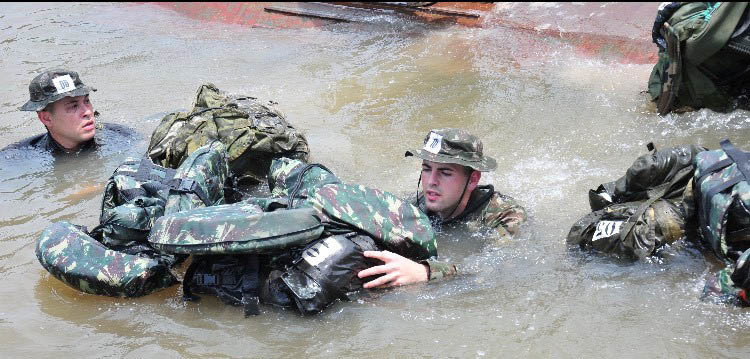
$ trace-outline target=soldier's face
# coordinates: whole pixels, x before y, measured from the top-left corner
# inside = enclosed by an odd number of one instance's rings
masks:
[[[49,111],[43,111],[39,112],[39,117],[42,122],[47,128],[57,142],[67,149],[72,149],[76,148],[83,143],[93,138],[95,134],[95,121],[93,107],[89,100],[89,95],[84,96],[70,97],[66,97],[51,104]]]
[[[425,197],[425,202],[427,210],[438,214],[443,218],[450,216],[455,209],[456,213],[460,213],[463,208],[457,208],[456,205],[461,199],[465,188],[468,193],[474,188],[466,188],[469,175],[464,170],[463,166],[456,164],[449,164],[433,162],[424,160],[422,164],[421,180],[423,187],[423,193]]]

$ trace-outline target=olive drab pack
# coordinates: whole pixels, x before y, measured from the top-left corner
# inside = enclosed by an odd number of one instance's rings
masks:
[[[166,115],[152,134],[147,153],[154,162],[165,167],[176,168],[196,149],[214,140],[221,141],[226,147],[231,173],[234,179],[247,178],[257,181],[265,180],[271,160],[278,157],[285,156],[307,161],[309,153],[306,137],[287,122],[284,115],[274,107],[273,103],[263,103],[254,97],[233,95],[227,95],[212,84],[204,84],[199,87],[193,107],[189,112],[177,112]]]
[[[227,303],[244,307],[245,315],[257,314],[259,302],[298,309],[303,314],[319,312],[336,300],[350,298],[345,294],[361,289],[363,283],[356,275],[361,270],[380,262],[363,257],[363,251],[388,249],[414,259],[423,259],[437,255],[435,240],[428,218],[415,207],[399,201],[393,195],[361,186],[345,185],[324,166],[282,157],[272,162],[268,180],[273,196],[268,198],[251,198],[235,204],[193,210],[159,218],[148,240],[153,246],[166,252],[195,254],[183,284],[184,296],[187,300],[197,299],[196,293],[214,294]]]
[[[658,61],[651,72],[647,88],[652,100],[656,102],[659,114],[664,115],[676,109],[688,106],[696,109],[706,107],[719,111],[725,111],[729,109],[734,97],[746,93],[750,87],[750,20],[747,2],[696,2],[680,3],[674,2],[661,5],[655,21],[652,36],[659,49]]]
[[[684,237],[689,228],[686,224],[694,215],[694,209],[691,198],[692,189],[689,184],[693,173],[693,158],[706,149],[693,145],[681,146],[657,150],[649,143],[650,153],[641,156],[635,160],[624,176],[615,181],[600,185],[597,189],[589,191],[589,199],[592,212],[582,218],[573,225],[567,237],[568,244],[599,252],[627,258],[642,258],[652,255],[660,248]]]
[[[750,154],[734,147],[729,140],[723,140],[721,144],[721,149],[703,152],[696,157],[696,169],[694,177],[695,194],[698,211],[699,231],[704,242],[711,248],[718,258],[728,262],[733,262],[745,251],[750,247],[750,170]]]

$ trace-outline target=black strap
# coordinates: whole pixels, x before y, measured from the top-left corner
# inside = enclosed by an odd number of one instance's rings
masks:
[[[188,268],[185,273],[183,280],[183,300],[188,301],[199,301],[200,297],[192,293],[192,291],[190,288],[196,271],[202,261],[199,256],[194,256],[193,261]]]
[[[639,206],[634,215],[629,218],[623,225],[620,235],[620,240],[624,241],[631,232],[638,220],[652,204],[665,195],[673,186],[692,174],[694,167],[691,165],[680,170],[673,178],[670,182],[661,185],[647,191],[648,199]]]
[[[260,314],[259,307],[259,298],[261,283],[260,285],[259,273],[260,265],[258,255],[249,255],[242,278],[242,304],[244,311],[244,316],[247,317]]]
[[[198,184],[198,183],[191,179],[177,178],[172,178],[166,185],[171,189],[183,193],[193,193],[197,195],[206,206],[210,206],[213,204],[210,200],[208,196],[202,188]]]

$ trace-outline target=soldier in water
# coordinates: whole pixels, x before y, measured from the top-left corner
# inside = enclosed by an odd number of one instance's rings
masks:
[[[413,156],[422,159],[422,168],[420,180],[423,189],[417,196],[414,204],[427,214],[436,230],[457,224],[466,224],[471,229],[492,228],[501,237],[510,237],[518,233],[519,227],[526,219],[525,210],[512,198],[495,191],[492,185],[479,185],[481,173],[494,170],[497,165],[494,159],[483,154],[483,147],[480,139],[463,130],[450,128],[433,130],[425,137],[423,149],[406,151],[406,157]],[[381,276],[364,284],[365,288],[397,286],[437,279],[456,274],[458,268],[453,264],[431,260],[416,262],[390,251],[365,251],[365,256],[382,260],[384,264],[368,268],[359,272],[358,277],[363,278],[375,275]]]
[[[46,133],[36,135],[9,146],[5,149],[16,149],[33,148],[49,152],[54,155],[65,154],[76,154],[96,148],[102,133],[113,132],[122,136],[131,137],[135,134],[132,129],[118,125],[97,123],[97,114],[89,98],[89,93],[97,90],[95,88],[85,85],[76,72],[64,70],[50,70],[37,75],[31,82],[29,86],[29,100],[18,110],[25,111],[35,111],[39,120],[46,128]]]

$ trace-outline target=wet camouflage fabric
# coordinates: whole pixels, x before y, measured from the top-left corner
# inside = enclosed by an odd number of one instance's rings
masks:
[[[322,221],[329,227],[334,226],[344,230],[358,230],[363,231],[382,243],[389,250],[411,258],[422,259],[437,255],[437,244],[428,218],[416,207],[399,199],[393,194],[359,185],[353,185],[338,183],[338,179],[331,173],[319,167],[313,167],[303,175],[302,185],[295,181],[304,166],[299,160],[280,159],[274,161],[269,178],[269,183],[274,183],[273,193],[280,195],[287,195],[296,188],[297,192],[292,205],[295,208],[314,208],[319,211]]]
[[[177,169],[175,178],[194,181],[201,192],[206,195],[210,206],[225,204],[224,192],[224,185],[228,176],[229,169],[225,147],[221,142],[215,141],[194,151]],[[165,206],[164,214],[167,215],[183,211],[206,206],[202,199],[196,193],[175,191],[171,190]]]
[[[238,177],[248,176],[260,182],[266,177],[272,158],[289,157],[307,161],[309,154],[309,148],[305,137],[287,122],[284,115],[269,102],[265,104],[252,97],[227,95],[211,84],[204,84],[199,87],[193,109],[189,112],[172,113],[164,117],[153,133],[147,152],[155,162],[165,167],[176,168],[196,149],[214,140],[219,140],[226,146],[231,174]]]
[[[746,221],[750,216],[743,208],[750,208],[750,184],[744,180],[734,185],[730,188],[715,195],[707,202],[706,197],[710,189],[723,184],[734,178],[741,175],[736,163],[732,163],[729,167],[707,176],[701,183],[695,183],[698,209],[702,213],[699,215],[702,238],[713,250],[718,257],[728,261],[737,258],[731,252],[745,251],[750,245],[750,238],[744,236],[732,237],[728,228],[737,222]],[[694,177],[696,181],[713,165],[729,158],[723,150],[714,150],[701,153],[696,158],[696,171]],[[710,202],[710,207],[704,204]]]
[[[144,241],[153,224],[154,219],[163,214],[167,196],[169,192],[167,187],[158,182],[164,180],[166,174],[161,168],[154,168],[149,175],[157,180],[152,183],[138,181],[134,177],[138,172],[141,161],[140,159],[128,159],[114,171],[105,187],[102,203],[102,212],[100,216],[100,222],[103,234],[102,243],[109,246],[122,246],[134,242]]]
[[[492,235],[499,239],[509,239],[518,233],[522,224],[526,222],[527,217],[525,209],[521,206],[511,197],[494,191],[493,186],[479,186],[472,195],[467,206],[468,212],[463,213],[453,220],[441,225],[449,225],[453,223],[460,223],[466,225],[468,232],[475,233],[488,229],[493,229]],[[429,266],[430,280],[442,278],[455,275],[458,270],[455,264],[443,262],[433,258],[423,262]],[[481,200],[480,192],[486,192],[491,196],[483,203],[473,203]],[[426,211],[422,195],[420,196],[419,207],[422,211]]]
[[[415,156],[424,160],[441,163],[450,163],[457,164],[469,167],[479,171],[491,171],[495,169],[497,165],[494,159],[483,154],[483,145],[480,139],[464,130],[452,128],[446,128],[444,129],[435,129],[430,131],[424,140],[424,145],[422,149],[412,150],[407,150],[405,156]]]
[[[686,236],[686,220],[687,216],[681,200],[659,199],[647,208],[641,217],[636,219],[633,229],[628,235],[623,238],[623,232],[626,222],[635,215],[642,202],[631,202],[614,204],[588,214],[575,223],[572,227],[567,237],[567,243],[572,246],[577,246],[584,250],[590,250],[623,258],[644,258],[653,254],[660,248]]]
[[[427,217],[416,207],[399,199],[395,195],[376,189],[369,188],[361,185],[337,184],[327,184],[317,189],[313,196],[301,202],[299,206],[315,208],[327,217],[339,222],[343,222],[355,228],[363,231],[374,238],[381,241],[387,249],[410,258],[425,259],[437,255],[437,245],[434,232]]]
[[[177,279],[169,272],[167,265],[156,259],[110,250],[76,227],[66,222],[59,222],[49,225],[37,241],[35,253],[42,266],[50,273],[68,286],[86,293],[119,297],[133,297],[142,296],[177,283]]]
[[[287,197],[293,189],[299,186],[296,196],[301,197],[310,196],[317,187],[327,184],[341,183],[339,178],[329,171],[323,168],[315,166],[306,169],[307,164],[298,160],[287,158],[282,158],[273,160],[270,168],[269,179],[268,183],[274,197]],[[300,180],[300,175],[302,184],[297,184]]]
[[[164,252],[186,254],[257,254],[276,252],[289,248],[304,245],[320,237],[324,229],[314,209],[298,209],[263,212],[261,208],[251,204],[239,203],[235,204],[206,207],[164,216],[157,220],[148,238],[153,247]]]
[[[729,267],[722,269],[717,273],[708,277],[704,287],[702,300],[711,300],[730,303],[735,305],[750,306],[750,295],[748,295],[750,290],[750,284],[748,281],[747,273],[745,272],[744,282],[735,281],[737,272],[743,265],[747,266],[746,262],[750,261],[750,249],[739,258],[736,268]],[[743,258],[745,262],[740,262]]]

